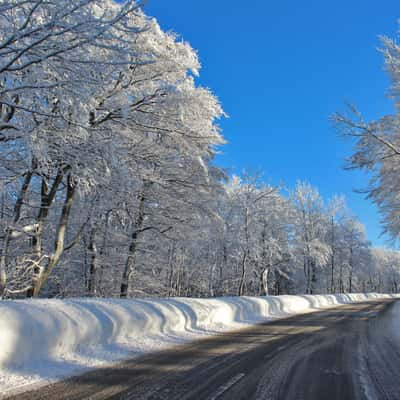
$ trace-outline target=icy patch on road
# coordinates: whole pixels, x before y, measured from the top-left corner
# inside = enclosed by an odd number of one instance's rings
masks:
[[[0,393],[5,393],[27,384],[53,381],[85,369],[96,367],[126,358],[188,342],[206,336],[296,314],[318,310],[327,307],[372,299],[390,297],[390,295],[373,294],[360,294],[248,297],[228,297],[209,299],[174,298],[166,299],[134,299],[130,300],[102,299],[34,300],[4,301],[0,302]]]

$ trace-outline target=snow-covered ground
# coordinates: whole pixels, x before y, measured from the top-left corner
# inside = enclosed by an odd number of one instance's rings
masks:
[[[227,297],[212,299],[198,299],[182,298],[130,300],[100,299],[38,300],[0,301],[0,393],[6,394],[12,391],[23,389],[26,385],[47,383],[84,370],[148,352],[158,350],[220,332],[243,328],[249,325],[342,304],[390,296],[373,294],[359,294],[249,297]]]

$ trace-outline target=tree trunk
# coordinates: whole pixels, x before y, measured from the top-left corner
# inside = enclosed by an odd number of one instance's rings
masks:
[[[332,252],[331,261],[331,279],[330,292],[332,295],[335,291],[334,278],[334,272],[335,266],[334,255]]]
[[[102,244],[100,249],[98,253],[99,255],[100,260],[101,261],[97,260],[98,264],[98,268],[96,280],[96,285],[97,291],[100,290],[101,286],[102,286],[103,272],[104,263],[103,262],[104,258],[107,254],[107,250],[108,234],[110,217],[112,213],[112,209],[109,209],[105,214],[105,226],[103,236]]]
[[[349,273],[349,285],[348,292],[351,293],[352,293],[352,287],[353,269],[353,247],[350,248],[350,252]]]
[[[261,277],[263,289],[266,296],[270,295],[269,294],[269,287],[268,289],[269,277],[270,269],[268,266],[267,269],[266,267],[262,273]]]
[[[242,264],[241,273],[241,277],[239,286],[238,293],[239,296],[243,296],[244,292],[245,285],[246,271],[246,265],[247,253],[245,250],[243,253],[242,261],[241,266]]]
[[[72,177],[68,174],[67,181],[67,191],[65,199],[56,233],[53,253],[51,254],[45,267],[41,267],[38,263],[35,267],[31,286],[27,292],[27,297],[37,297],[39,294],[44,284],[46,283],[54,268],[57,264],[64,250],[64,241],[70,213],[76,189]],[[53,185],[52,190],[55,187],[56,181]],[[43,212],[46,217],[48,212]]]
[[[169,297],[173,295],[173,286],[174,266],[175,246],[175,245],[176,244],[172,243],[169,248],[169,259],[168,263],[169,267],[168,269],[167,284],[168,289],[167,292],[167,296]]]
[[[342,293],[343,293],[344,289],[343,280],[343,265],[341,264],[340,263],[339,279],[339,292]]]
[[[122,277],[120,291],[120,298],[127,298],[128,295],[130,278],[135,268],[136,260],[137,245],[138,241],[139,235],[143,227],[144,216],[145,196],[145,192],[147,187],[150,183],[145,182],[142,190],[139,196],[139,203],[138,212],[133,232],[131,236],[131,242],[128,251],[128,255]]]
[[[274,281],[275,279],[274,288],[274,295],[278,295],[277,296],[281,294],[281,276],[277,270],[275,270],[274,273]]]
[[[306,293],[308,294],[312,294],[312,263],[307,256],[307,289]]]
[[[332,215],[331,220],[331,227],[332,231],[331,240],[331,252],[332,250],[331,259],[331,276],[330,293],[334,294],[335,290],[334,278],[335,262],[335,231],[334,218]]]
[[[224,271],[226,271],[227,265],[227,249],[225,244],[223,244],[222,247],[222,256],[219,263],[218,276],[218,280],[219,282],[217,295],[222,296],[225,292],[223,278],[224,280]]]
[[[245,287],[246,271],[246,262],[249,255],[249,210],[246,206],[245,215],[245,222],[244,226],[245,230],[245,241],[246,247],[243,252],[242,263],[241,273],[241,277],[238,291],[238,295],[241,296],[244,294]]]
[[[312,261],[311,266],[311,279],[310,294],[314,294],[315,293],[317,280],[316,269],[315,261]]]
[[[89,274],[88,281],[88,289],[89,295],[93,296],[96,295],[96,284],[97,262],[97,255],[96,234],[96,230],[94,227],[91,232],[90,237],[88,248],[88,249],[90,256]]]
[[[13,231],[12,227],[8,227],[6,231],[5,236],[3,243],[3,248],[0,257],[0,298],[4,296],[4,292],[6,288],[7,282],[7,271],[9,248]],[[33,175],[34,171],[36,168],[36,162],[32,161],[32,170],[26,172],[24,181],[22,185],[21,189],[14,207],[14,211],[13,222],[15,224],[19,221],[21,213],[22,206],[24,202],[28,188],[29,188]]]
[[[352,293],[352,268],[351,268],[349,272],[349,284],[348,293]]]
[[[37,219],[37,227],[35,235],[32,241],[33,253],[35,261],[39,264],[42,250],[42,241],[44,226],[46,220],[51,206],[55,198],[58,189],[63,179],[63,172],[59,170],[55,178],[50,191],[49,190],[48,182],[46,178],[42,177],[41,190],[41,204],[39,212]]]
[[[210,270],[209,287],[209,295],[210,297],[214,297],[214,275],[216,267],[216,265],[215,263],[210,266]]]

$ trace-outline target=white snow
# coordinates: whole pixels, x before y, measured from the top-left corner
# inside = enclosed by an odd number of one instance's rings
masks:
[[[182,298],[129,300],[103,299],[34,300],[0,301],[0,393],[4,394],[21,390],[25,385],[46,383],[94,367],[194,340],[202,336],[243,328],[249,325],[342,304],[390,296],[379,294],[358,294],[249,297],[226,297],[211,299],[200,299]]]

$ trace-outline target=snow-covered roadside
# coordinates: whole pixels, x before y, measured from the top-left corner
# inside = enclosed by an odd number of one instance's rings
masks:
[[[28,384],[46,383],[89,368],[96,367],[115,361],[187,342],[203,336],[225,331],[243,328],[249,325],[342,304],[390,296],[371,293],[366,294],[317,295],[309,296],[227,297],[212,299],[196,299],[184,298],[129,300],[103,299],[37,300],[5,301],[0,302],[0,393],[6,394]]]

